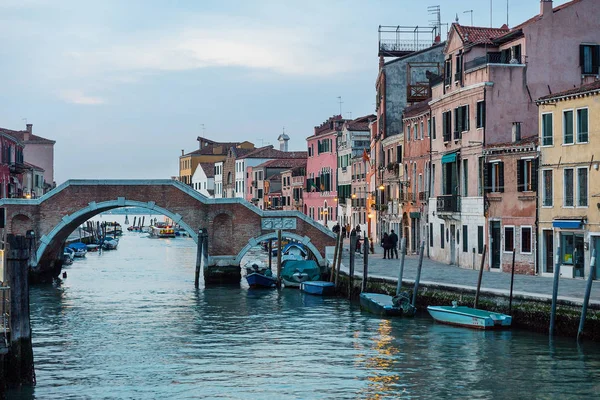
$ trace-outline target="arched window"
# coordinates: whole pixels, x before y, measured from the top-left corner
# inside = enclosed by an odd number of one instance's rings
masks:
[[[231,184],[232,182],[232,173],[230,172],[228,172],[227,179],[227,184]]]

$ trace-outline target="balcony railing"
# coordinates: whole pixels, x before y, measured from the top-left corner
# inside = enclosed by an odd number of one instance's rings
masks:
[[[460,209],[460,196],[456,195],[441,195],[437,197],[437,212],[440,213],[458,212]]]
[[[414,202],[416,199],[416,193],[408,192],[401,192],[399,198],[400,196],[400,200],[404,202]]]
[[[482,65],[489,64],[522,64],[523,56],[521,55],[514,57],[504,54],[500,52],[494,52],[492,53],[488,53],[487,55],[476,58],[465,63],[465,70],[473,69]]]
[[[426,192],[419,192],[418,194],[418,198],[420,201],[424,201],[428,200],[428,193]]]

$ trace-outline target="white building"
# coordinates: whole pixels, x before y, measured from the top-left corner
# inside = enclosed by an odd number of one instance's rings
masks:
[[[214,164],[214,197],[216,198],[220,198],[224,197],[223,194],[223,167],[224,163],[222,162],[218,162]]]
[[[192,177],[192,187],[197,191],[207,197],[215,198],[215,170],[216,168],[214,163],[199,163]]]

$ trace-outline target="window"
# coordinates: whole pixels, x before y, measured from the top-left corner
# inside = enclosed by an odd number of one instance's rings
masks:
[[[584,143],[588,142],[588,108],[577,109],[577,143]]]
[[[463,185],[462,196],[467,197],[468,195],[468,160],[464,158],[463,163]]]
[[[431,132],[432,122],[430,117],[427,121],[427,137],[431,137]]]
[[[452,78],[452,58],[450,55],[450,58],[445,61],[445,74],[444,84],[447,86],[451,84]]]
[[[564,169],[564,174],[563,183],[564,189],[563,206],[568,207],[573,207],[574,203],[573,195],[574,197],[573,188],[573,171],[572,167]]]
[[[515,142],[520,141],[521,139],[521,122],[513,122],[512,126],[513,140]]]
[[[484,185],[484,182],[485,179],[484,174],[484,159],[485,158],[481,157],[478,160],[478,196],[483,196],[485,183]]]
[[[423,140],[424,138],[424,123],[422,120],[420,123],[420,139]]]
[[[577,207],[588,207],[588,171],[587,167],[577,168]]]
[[[458,82],[462,82],[462,73],[463,55],[459,53],[456,57],[456,69],[455,67],[456,72],[454,77],[454,81]]]
[[[444,142],[450,141],[452,136],[452,125],[451,121],[452,121],[451,115],[452,115],[451,111],[447,111],[442,114],[443,118],[443,138]]]
[[[468,251],[468,227],[467,225],[463,225],[462,228],[462,235],[463,233],[462,244],[463,252],[467,253]]]
[[[476,127],[479,128],[484,128],[485,126],[485,113],[486,109],[485,105],[485,101],[480,101],[478,102],[477,103],[477,116]]]
[[[530,227],[521,227],[521,253],[529,253],[529,255],[532,251],[532,228]]]
[[[522,159],[517,161],[517,189],[519,192],[528,191],[537,191],[537,160],[531,159]]]
[[[418,140],[419,138],[418,128],[418,124],[415,123],[413,126],[413,134],[414,140]]]
[[[429,246],[432,247],[433,247],[433,223],[430,223],[429,226],[429,234],[430,232],[429,239]]]
[[[454,140],[462,138],[462,133],[469,130],[469,105],[465,105],[454,109]]]
[[[542,146],[553,146],[553,113],[547,113],[542,115]]]
[[[440,240],[441,248],[443,249],[445,244],[444,237],[444,223],[440,224]]]
[[[505,226],[504,231],[504,251],[507,252],[512,252],[514,249],[514,227]]]
[[[574,144],[573,131],[574,133],[573,126],[574,121],[573,118],[573,110],[567,110],[563,112],[563,144]]]
[[[594,75],[598,74],[599,67],[600,61],[600,46],[596,45],[588,44],[581,44],[580,47],[580,59],[581,73],[585,75]]]
[[[436,139],[436,126],[435,121],[436,121],[435,117],[436,116],[432,117],[432,139]]]
[[[498,161],[487,164],[488,167],[486,176],[487,180],[486,185],[486,192],[504,192],[504,171],[503,162]]]
[[[484,240],[484,233],[483,226],[478,226],[478,254],[483,254]]]
[[[400,145],[396,147],[396,161],[399,165],[400,164],[402,163],[402,145]]]
[[[543,170],[542,173],[543,184],[543,188],[542,205],[545,207],[553,207],[553,170]]]

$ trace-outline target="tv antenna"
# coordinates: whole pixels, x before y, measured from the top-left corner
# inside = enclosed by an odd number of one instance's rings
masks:
[[[205,135],[205,124],[200,124],[202,128],[202,134],[204,138]]]
[[[467,10],[463,12],[464,14],[469,13],[470,13],[470,16],[471,26],[473,26],[473,10],[471,9],[472,10]]]
[[[349,112],[344,113],[349,117],[346,119],[350,119],[351,121],[352,117],[352,113],[351,111]]]
[[[339,110],[339,115],[342,116],[342,105],[343,103],[342,98],[343,97],[339,96],[337,97],[339,105],[340,112]]]
[[[429,21],[431,26],[434,26],[436,29],[436,33],[441,36],[441,9],[439,5],[435,5],[437,6],[429,6],[427,9],[429,14],[434,16],[435,19]]]

